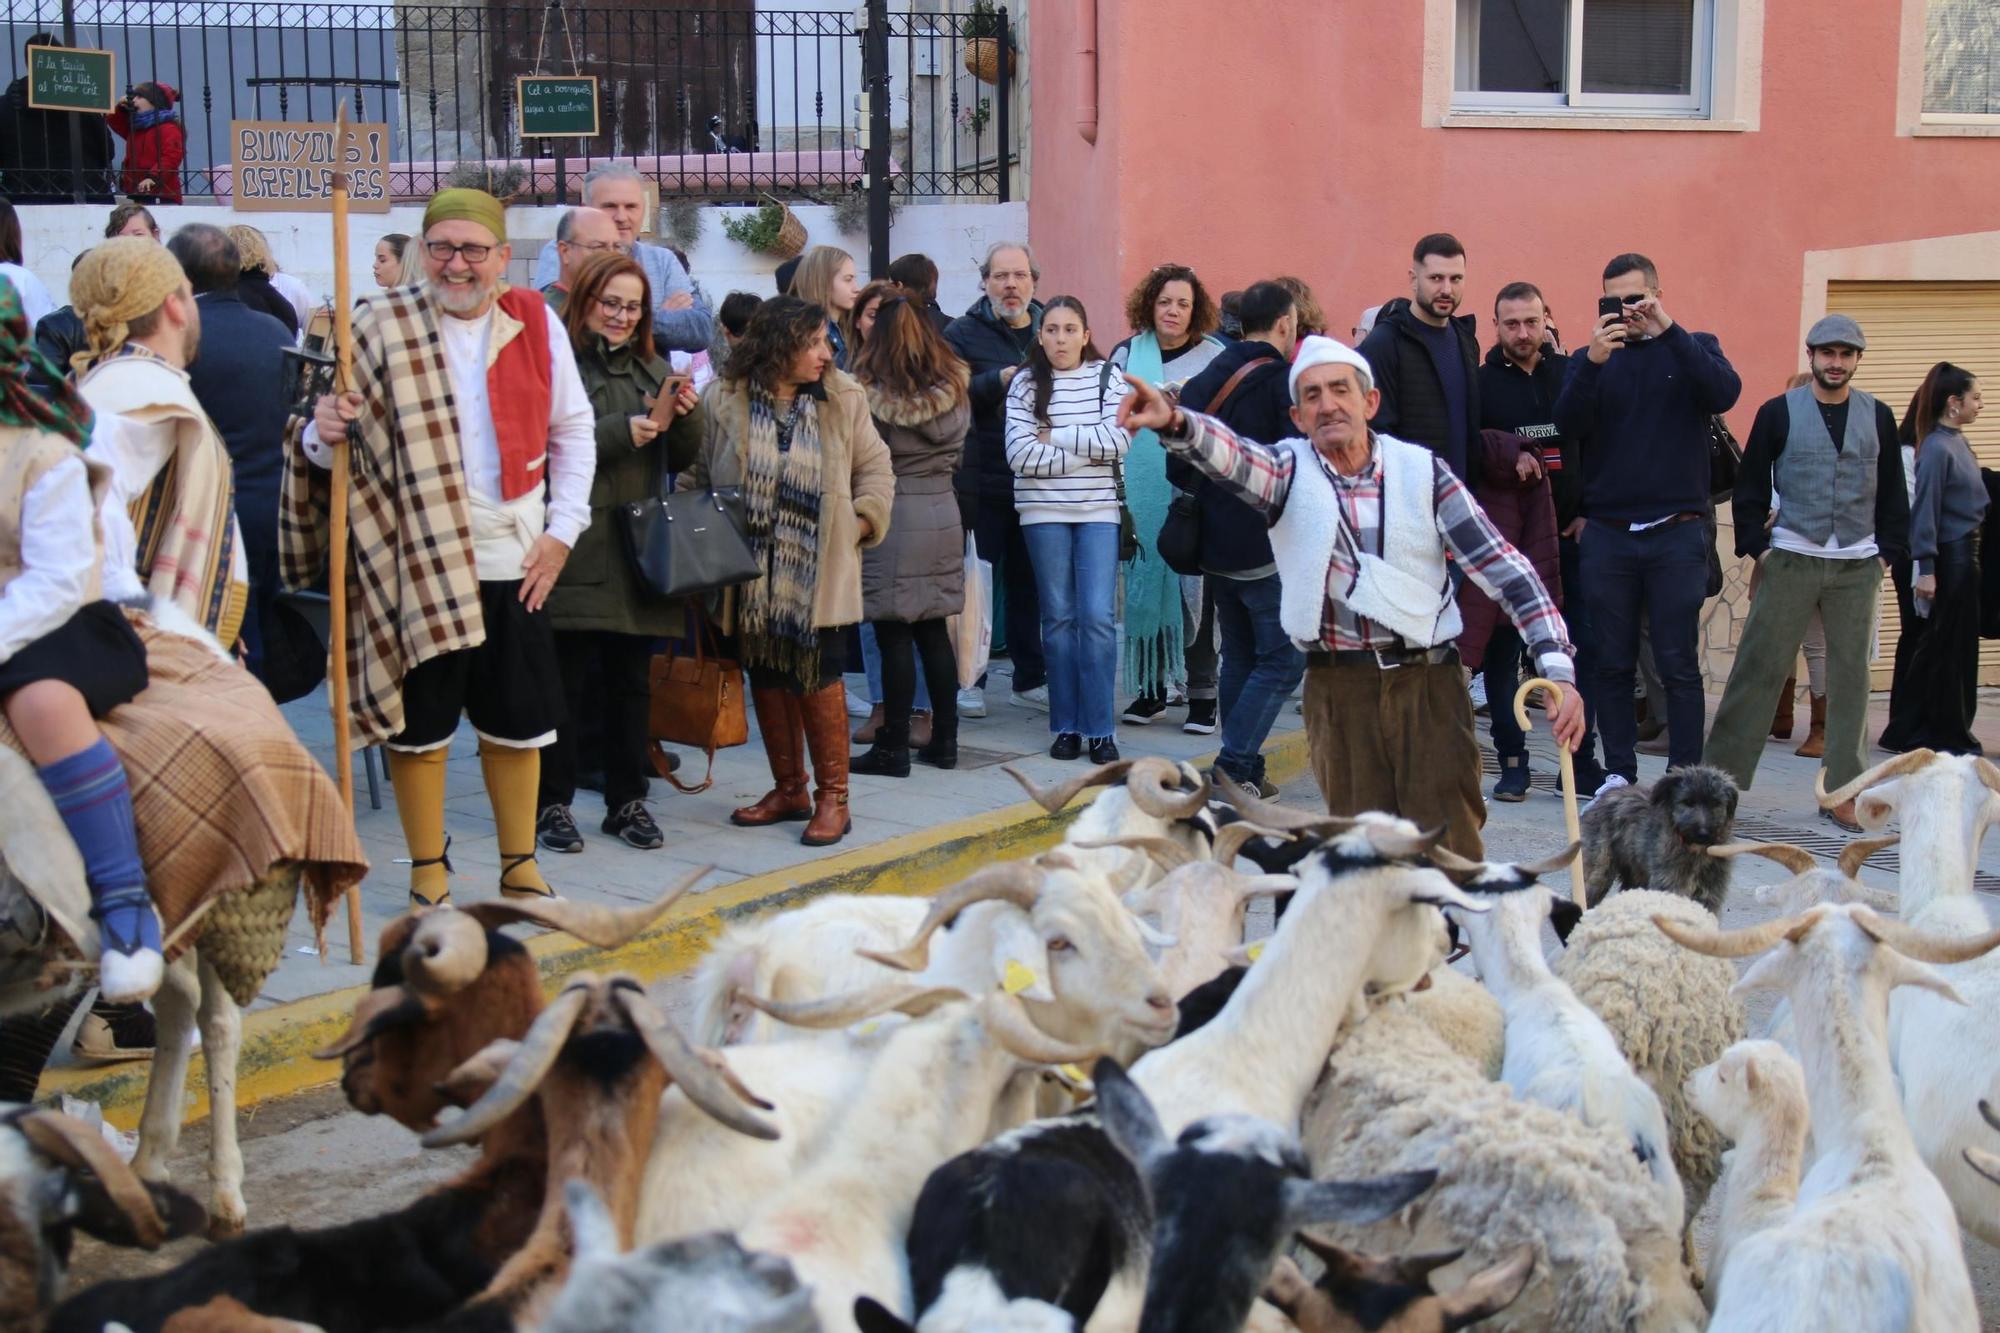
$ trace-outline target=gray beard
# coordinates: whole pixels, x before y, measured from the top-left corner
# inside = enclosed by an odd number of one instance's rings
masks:
[[[480,308],[493,296],[495,288],[479,283],[454,287],[427,278],[422,285],[426,295],[446,312],[455,315],[467,315]]]

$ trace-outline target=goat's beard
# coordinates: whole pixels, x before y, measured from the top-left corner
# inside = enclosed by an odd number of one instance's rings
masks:
[[[497,290],[498,282],[479,279],[466,283],[454,284],[435,279],[427,278],[424,283],[424,289],[428,297],[447,313],[457,316],[469,317],[477,315],[491,301]]]

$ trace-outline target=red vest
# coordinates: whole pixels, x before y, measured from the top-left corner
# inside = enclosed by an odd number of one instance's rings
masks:
[[[541,486],[545,480],[552,399],[552,362],[547,303],[538,291],[513,286],[499,296],[498,306],[522,325],[522,332],[503,346],[487,370],[488,399],[501,465],[502,500],[510,502]]]

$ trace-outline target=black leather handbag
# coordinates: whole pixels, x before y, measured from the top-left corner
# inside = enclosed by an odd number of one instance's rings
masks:
[[[1171,570],[1185,576],[1201,574],[1202,516],[1198,496],[1187,492],[1176,492],[1171,499],[1155,544],[1160,557]]]
[[[669,598],[692,596],[754,581],[762,572],[749,537],[741,493],[733,488],[668,492],[623,506],[620,515],[629,551],[640,578],[658,595]]]

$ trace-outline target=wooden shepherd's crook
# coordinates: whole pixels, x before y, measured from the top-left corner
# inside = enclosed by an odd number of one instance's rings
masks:
[[[1579,843],[1581,836],[1572,752],[1558,740],[1557,747],[1562,785],[1566,833],[1570,843]],[[1524,732],[1531,730],[1527,702],[1529,694],[1538,688],[1549,691],[1557,705],[1561,704],[1563,686],[1546,678],[1534,677],[1522,681],[1514,694],[1513,707],[1515,719]],[[1580,908],[1587,907],[1582,857],[1572,858],[1569,866],[1574,903]]]
[[[330,650],[329,675],[337,782],[351,821],[355,813],[347,660],[347,616],[350,462],[349,440],[345,434],[331,443],[334,453],[331,481],[329,576]],[[333,330],[335,349],[335,394],[345,393],[353,387],[350,265],[348,257],[348,178],[344,168],[348,134],[345,100],[338,103],[334,141],[334,168],[331,179],[334,259]],[[358,882],[347,889],[346,902],[351,963],[359,965],[365,960],[362,913]]]

